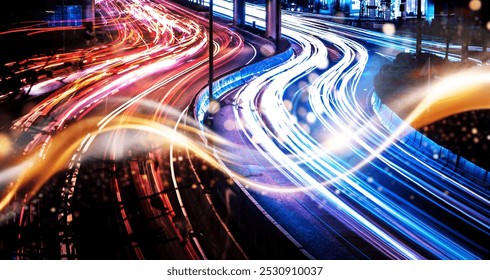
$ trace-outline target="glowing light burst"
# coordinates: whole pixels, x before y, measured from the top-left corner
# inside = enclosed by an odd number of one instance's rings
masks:
[[[438,81],[429,88],[418,89],[423,92],[425,97],[411,114],[407,117],[406,121],[416,128],[419,128],[449,116],[468,111],[475,110],[490,109],[490,97],[488,91],[490,83],[490,71],[486,68],[480,68],[476,69],[472,69],[453,74]]]

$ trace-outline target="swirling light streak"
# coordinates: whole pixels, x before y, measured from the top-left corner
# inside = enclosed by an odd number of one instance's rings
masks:
[[[237,124],[241,129],[246,131],[250,141],[255,144],[256,148],[261,151],[264,151],[263,154],[280,168],[288,178],[294,182],[296,181],[298,186],[314,186],[323,190],[322,184],[314,180],[310,175],[306,173],[300,168],[296,168],[297,165],[287,156],[282,156],[282,151],[272,142],[267,142],[268,136],[263,131],[264,125],[259,123],[254,130],[250,127],[261,118],[254,113],[258,111],[255,105],[255,89],[260,87],[266,79],[275,75],[275,71],[270,71],[263,80],[259,78],[253,81],[248,88],[250,89],[248,94],[241,93],[239,99],[244,99],[245,101],[238,101],[238,104],[246,104],[246,108],[251,108],[248,114],[243,113],[240,117],[236,116],[236,119],[241,119],[244,121]],[[379,229],[372,224],[335,197],[330,192],[324,193],[329,199],[335,201],[337,206],[347,212],[348,215],[356,217],[357,221],[362,220],[361,224],[368,227],[373,231],[377,231],[378,235],[393,244],[397,247],[397,243],[392,241],[390,237],[379,231]],[[298,73],[289,76],[275,79],[276,83],[282,83],[283,80],[289,81],[290,77],[294,77],[303,72],[305,69],[300,66],[296,69]],[[400,246],[399,250],[403,252],[407,256],[413,257],[417,256]],[[285,140],[293,136],[286,130],[286,135],[277,138]],[[325,50],[325,46],[318,41],[316,47]],[[285,88],[285,84],[281,86],[272,86],[269,88],[276,89]],[[318,64],[312,58],[309,63],[314,67]],[[270,102],[262,102],[268,104],[277,104],[281,102]],[[308,46],[308,41],[303,39],[303,45]],[[285,70],[280,67],[277,71],[279,73]],[[298,58],[307,68],[308,64]],[[307,49],[303,54],[310,55]],[[311,56],[317,59],[322,56]],[[269,155],[274,155],[273,161]],[[284,120],[289,120],[289,117],[285,117]],[[274,123],[278,119],[270,121]],[[274,130],[280,130],[279,127]],[[239,113],[235,111],[236,115]],[[309,180],[304,178],[310,178]]]
[[[398,52],[415,51],[416,38],[393,35],[389,35],[378,31],[354,27],[340,23],[325,21],[316,18],[300,17],[295,17],[299,21],[311,23],[307,25],[315,24],[313,25],[328,27],[332,31],[340,35],[342,35],[355,40],[362,40],[360,41],[371,43],[378,46],[397,51]],[[426,51],[436,54],[444,57],[445,53],[446,43],[438,42],[428,40],[422,40],[422,48]],[[449,59],[452,61],[460,61],[460,55],[449,52]],[[457,51],[461,49],[461,45],[454,44],[450,43],[449,48],[453,51]],[[479,60],[471,57],[468,59],[479,63],[483,63]],[[472,50],[478,51],[478,47],[471,46]]]
[[[460,203],[455,202],[450,198],[442,198],[443,189],[442,186],[440,191],[437,191],[438,195],[435,196],[440,197],[442,201],[446,200],[449,205],[457,205],[456,209],[466,209],[463,211],[463,215],[467,215],[471,219],[475,219],[477,223],[483,223],[482,226],[484,227],[488,227],[488,223],[486,226],[484,221],[486,220],[482,215],[474,211],[470,209],[472,208]],[[472,191],[468,191],[468,189],[457,182],[458,188],[465,190],[466,195],[470,195],[473,199],[477,200],[472,202],[481,201],[484,205],[489,202],[485,197],[489,196],[474,195],[476,194]],[[369,145],[372,147],[377,147],[375,146],[387,148],[389,147],[386,144],[381,142],[372,142],[374,143]],[[425,166],[424,168],[428,169],[432,169],[432,171],[435,175],[439,175],[445,177],[441,174],[435,168],[431,167],[424,163],[421,163]],[[407,176],[407,172],[400,168],[395,165],[393,168],[398,170],[402,175]],[[343,104],[355,104],[355,98],[350,99],[346,100]],[[371,151],[370,154],[376,154],[380,151],[374,151],[367,146],[366,149]],[[394,139],[392,135],[386,143],[392,143]],[[371,123],[367,121],[363,127],[371,127],[373,126],[366,126]],[[386,162],[391,165],[389,161],[383,159],[383,156],[378,156]],[[366,142],[370,140],[356,140],[359,142]],[[329,118],[334,118],[335,116],[329,114]],[[432,182],[432,185],[439,185],[435,182]],[[374,139],[383,139],[378,137],[378,138],[368,137]],[[361,126],[354,129],[354,130],[362,128]],[[348,125],[344,123],[344,127],[348,127]],[[352,127],[352,122],[349,123],[350,127]],[[466,200],[463,195],[462,201]],[[473,206],[478,209],[479,205]],[[398,147],[399,149],[404,150],[402,147]],[[313,104],[317,104],[319,103],[311,102]],[[449,110],[446,112],[450,112],[453,110]],[[459,192],[455,192],[457,196]],[[430,177],[426,180],[431,180]],[[327,104],[324,101],[323,104]],[[360,110],[359,113],[363,113]],[[415,159],[413,155],[411,157]],[[421,188],[425,188],[422,185]],[[467,204],[469,201],[471,200],[467,200]],[[377,130],[372,130],[375,132]],[[371,133],[367,135],[372,135]],[[353,110],[354,108],[350,109]],[[414,178],[411,179],[414,180]]]
[[[191,72],[196,69],[204,63],[206,62],[203,60],[182,71],[176,75],[174,75],[155,84],[136,96],[127,101],[122,105],[118,108],[111,112],[98,122],[99,130],[101,130],[111,122],[115,117],[124,112],[129,112],[133,110],[129,110],[130,107],[137,105],[144,97],[167,84]],[[225,61],[230,59],[229,55],[235,55],[233,51],[228,51],[228,54],[224,55],[224,56],[217,59],[217,63],[222,63]],[[165,96],[162,100],[160,104],[163,104],[164,100],[168,97],[172,96],[172,93],[176,90],[171,90]],[[243,44],[238,37],[239,43],[235,49],[239,49],[243,47]],[[216,45],[215,50],[216,55],[221,49],[221,45]],[[188,80],[188,77],[183,79],[184,83]],[[200,46],[195,47],[200,50],[201,46]],[[174,86],[174,89],[178,86]],[[192,47],[191,50],[192,53]]]
[[[429,88],[420,89],[425,97],[409,116],[404,120],[416,129],[444,118],[450,115],[473,110],[479,110],[490,109],[490,98],[487,91],[490,81],[488,68],[477,69],[473,69],[454,74],[434,84]]]
[[[102,65],[97,65],[95,69],[88,69],[83,72],[83,80],[75,82],[71,88],[53,96],[49,99],[35,107],[30,113],[19,120],[13,127],[20,127],[24,126],[26,130],[31,123],[35,122],[36,118],[50,114],[50,116],[57,115],[57,112],[52,112],[59,103],[64,101],[68,96],[73,101],[78,100],[70,110],[58,109],[63,115],[57,116],[59,120],[54,128],[49,129],[60,129],[68,119],[75,117],[80,112],[86,110],[87,106],[95,104],[100,100],[117,91],[129,84],[137,80],[176,64],[178,60],[188,59],[198,52],[202,50],[204,43],[203,37],[199,35],[200,29],[197,25],[185,25],[196,33],[188,39],[179,41],[178,44],[167,46],[167,44],[156,45],[156,47],[144,52],[137,52],[119,59],[120,58],[113,59]],[[111,82],[107,83],[109,72],[112,67],[116,70],[131,63],[139,63],[132,67],[134,71],[129,71],[127,67],[122,71],[124,75],[118,72]],[[158,53],[162,53],[160,60],[156,63],[140,66],[143,63],[147,63],[148,58]],[[103,86],[98,91],[92,91],[93,84],[102,78],[104,76]],[[188,47],[197,42],[200,42],[193,48]],[[164,25],[170,21],[167,19],[160,24]],[[170,47],[172,48],[172,53],[165,50]]]
[[[97,73],[100,68],[105,70],[99,74],[106,75],[110,72],[116,73],[118,68],[122,68],[129,64],[145,64],[151,58],[163,55],[169,52],[169,44],[173,44],[172,51],[176,54],[199,38],[198,33],[191,36],[182,36],[178,42],[174,41],[174,37],[166,38],[166,36],[160,36],[158,26],[154,27],[154,40],[151,47],[143,40],[143,34],[131,35],[129,38],[126,34],[127,26],[127,18],[124,18],[125,22],[118,25],[117,31],[123,32],[118,40],[113,43],[114,48],[94,48],[99,51],[104,51],[101,53],[92,51],[85,54],[91,57],[88,62],[100,61],[105,63],[103,66],[97,65],[93,68],[89,67],[82,72],[73,74],[76,79],[80,79],[72,88],[65,90],[63,94],[59,94],[57,98],[51,98],[51,100],[37,106],[31,115],[36,114],[36,111],[43,111],[44,116],[55,106],[65,98],[69,97],[86,83],[87,84],[92,83],[104,76],[86,75],[90,73]],[[113,55],[114,51],[123,42],[127,42],[133,40],[133,47],[128,49],[127,46],[121,49],[126,50],[129,52],[116,58],[108,59],[100,59],[104,56]],[[158,12],[146,6],[143,11],[140,7],[137,11],[133,10],[128,11],[124,14],[132,15],[136,17],[143,12],[147,12],[142,24],[148,23],[146,19],[150,16],[155,16]],[[172,28],[177,25],[172,22],[177,19],[174,17],[159,16],[157,20],[159,26],[164,26],[163,32],[167,28]],[[123,10],[127,2],[123,1],[116,2],[120,5],[113,4],[110,0],[101,7]],[[69,57],[73,60],[73,56],[78,56],[81,52],[63,55]],[[20,126],[26,118],[30,117],[28,114],[15,125]],[[199,26],[184,26],[192,30],[199,30]],[[140,29],[132,23],[132,27],[130,33]],[[137,42],[141,42],[143,49],[139,47],[135,49]],[[59,64],[60,57],[58,55],[55,62]],[[60,78],[53,79],[57,85]],[[179,46],[179,51],[174,47]],[[190,34],[184,31],[184,34],[188,35]],[[183,27],[178,30],[184,30]],[[49,64],[46,68],[50,68]],[[148,28],[152,27],[151,24]]]
[[[279,89],[286,88],[290,77],[296,77],[306,72],[304,67],[316,67],[318,59],[326,59],[326,47],[318,40],[315,47],[322,50],[320,55],[313,53],[307,62],[302,61],[292,74],[281,67],[277,68],[277,74],[273,71],[253,81],[237,98],[244,108],[250,108],[250,110],[235,111],[236,119],[241,120],[238,124],[241,129],[247,132],[248,139],[253,143],[260,139],[255,145],[258,150],[264,151],[263,155],[268,157],[273,162],[299,186],[311,186],[325,198],[348,217],[373,233],[380,239],[396,248],[400,253],[399,257],[404,256],[410,258],[421,258],[416,253],[405,247],[401,246],[399,241],[395,241],[391,236],[369,221],[342,201],[334,194],[326,190],[323,184],[313,177],[302,168],[289,156],[283,154],[280,148],[273,142],[266,140],[271,138],[264,130],[266,126],[256,112],[259,111],[256,105],[256,88],[260,88],[263,79],[275,78],[267,87],[276,91],[275,93],[263,94],[262,107],[260,111],[264,114],[268,112],[278,112],[273,108],[266,108],[271,104],[280,104],[281,98],[276,101],[277,95],[284,93]],[[301,158],[301,163],[313,164],[312,170],[321,170],[329,165],[316,164],[312,162],[312,158],[321,157],[321,150],[316,149],[305,140],[297,137],[301,133],[295,123],[290,123],[290,116],[281,114],[269,114],[268,117],[273,131],[282,131],[283,135],[277,137],[284,140],[283,145],[287,145],[292,150],[295,157]],[[348,177],[332,168],[326,178],[333,176],[348,180]],[[309,48],[305,48],[304,55],[309,55]],[[315,44],[304,40],[303,45]],[[266,100],[267,96],[272,96],[271,100]],[[371,234],[370,240],[376,242]],[[298,35],[292,34],[298,41]],[[356,185],[350,180],[350,185]],[[296,60],[290,63],[295,65]],[[344,216],[339,219],[346,220]],[[302,148],[296,148],[303,144]],[[258,123],[257,127],[252,125]],[[394,253],[393,257],[398,256]],[[247,124],[246,130],[244,124]]]
[[[257,79],[239,94],[238,103],[247,105],[239,107],[248,108],[234,113],[238,124],[256,148],[291,180],[301,186],[319,186],[314,188],[321,197],[334,195],[325,189],[323,182],[332,183],[349,195],[349,199],[357,200],[357,206],[348,206],[342,201],[336,201],[338,207],[345,211],[353,211],[358,214],[368,211],[383,222],[383,227],[390,227],[403,235],[400,239],[384,236],[389,235],[381,226],[357,217],[353,219],[355,224],[366,230],[354,230],[377,245],[377,247],[391,257],[400,258],[422,258],[403,240],[407,237],[438,258],[478,258],[467,246],[472,246],[471,241],[455,236],[452,229],[411,207],[404,203],[404,208],[398,206],[399,200],[393,200],[379,193],[368,184],[357,179],[354,175],[360,176],[359,168],[365,165],[375,165],[371,161],[377,158],[412,183],[401,185],[415,191],[419,188],[429,193],[435,199],[425,196],[429,201],[488,234],[489,220],[483,205],[488,205],[487,195],[478,195],[457,183],[451,186],[455,181],[450,179],[453,174],[437,171],[411,154],[411,158],[421,170],[429,170],[436,176],[443,176],[449,184],[434,181],[431,176],[419,170],[409,169],[415,176],[405,170],[406,163],[395,158],[399,155],[407,153],[406,149],[394,141],[379,124],[375,123],[370,112],[366,110],[365,97],[356,95],[354,89],[367,60],[367,53],[359,44],[347,39],[335,39],[324,29],[320,33],[316,31],[320,25],[316,23],[311,27],[304,21],[283,16],[283,34],[288,35],[289,24],[299,24],[294,28],[330,41],[343,53],[342,60],[335,65],[343,65],[344,69],[331,76],[337,70],[335,66],[329,69],[310,86],[310,102],[316,117],[333,136],[347,131],[352,143],[346,142],[346,148],[356,154],[368,158],[349,169],[353,165],[325,152],[329,148],[321,145],[309,136],[294,120],[297,120],[283,104],[283,89],[288,87],[288,83],[284,81],[284,74],[278,74],[266,89],[261,90],[260,106],[255,105],[259,100],[252,91],[264,85],[267,78]],[[451,189],[459,199],[447,198],[441,189]],[[282,153],[285,147],[298,161]],[[472,205],[468,195],[483,204]],[[384,209],[384,213],[374,213],[369,209]],[[337,217],[350,225],[348,218],[344,216]],[[272,139],[281,140],[280,147]],[[393,156],[396,160],[386,157],[385,153]],[[376,42],[386,46],[385,40]],[[290,80],[295,78],[297,74],[292,73]],[[373,227],[382,232],[370,231]],[[270,73],[270,78],[277,74]],[[263,118],[268,118],[265,124]]]
[[[359,45],[349,40],[339,38],[323,30],[314,31],[319,25],[312,27],[304,24],[303,29],[292,25],[291,30],[285,30],[284,34],[293,37],[304,49],[296,58],[265,76],[260,76],[239,93],[239,104],[248,104],[252,110],[235,110],[237,124],[255,146],[260,151],[293,182],[302,187],[284,186],[287,192],[307,191],[311,197],[336,213],[337,217],[392,258],[421,258],[425,257],[405,243],[403,239],[409,239],[423,247],[439,258],[478,258],[473,253],[456,242],[448,229],[417,208],[406,211],[411,205],[397,193],[398,199],[376,193],[374,188],[357,177],[364,175],[356,169],[348,169],[352,164],[308,135],[298,123],[296,113],[297,104],[290,108],[285,105],[284,90],[297,80],[300,73],[311,73],[318,65],[318,61],[326,61],[327,51],[323,43],[316,39],[311,39],[300,32],[315,34],[325,40],[334,42],[342,55],[341,60],[321,74],[306,88],[310,93],[310,102],[316,117],[331,135],[346,134],[349,139],[345,146],[355,154],[379,159],[412,182],[400,186],[414,189],[423,188],[439,201],[451,207],[468,196],[467,192],[481,201],[476,207],[468,205],[472,198],[452,208],[481,223],[482,227],[488,227],[488,217],[479,206],[488,204],[485,193],[481,195],[464,189],[459,193],[460,186],[456,185],[453,190],[461,199],[445,198],[442,191],[447,185],[443,183],[435,187],[427,185],[430,176],[404,171],[405,164],[395,158],[401,153],[409,153],[374,122],[353,90],[367,59],[365,50]],[[217,167],[219,163],[207,149],[175,134],[166,127],[130,116],[136,109],[131,107],[142,99],[140,95],[103,121],[88,121],[89,126],[74,132],[68,129],[55,136],[59,141],[48,139],[42,147],[38,149],[38,154],[49,162],[60,149],[64,141],[73,143],[50,170],[51,174],[40,174],[42,168],[31,167],[33,172],[21,177],[7,193],[13,193],[33,178],[38,178],[31,195],[55,172],[66,167],[66,162],[81,162],[83,153],[88,151],[96,136],[109,132],[117,132],[128,130],[138,130],[167,139],[171,135],[171,143],[185,143],[193,151]],[[275,192],[278,188],[254,183],[237,174],[235,177],[255,186]],[[338,196],[325,182],[332,184],[350,197],[346,200]],[[371,212],[377,219],[367,218],[364,213],[378,207],[384,209],[382,213]],[[81,108],[78,113],[97,101],[89,98]],[[169,114],[166,110],[156,110],[155,121],[161,116]],[[417,167],[429,169],[429,164],[417,160]],[[0,204],[0,208],[5,207],[11,197],[7,196]],[[383,228],[390,225],[399,233],[394,234]],[[218,137],[209,135],[217,143],[227,143]],[[259,100],[255,90],[265,87]],[[289,149],[292,156],[283,153],[283,149]],[[280,146],[273,142],[271,138],[280,140]],[[325,205],[325,198],[335,206]],[[370,165],[380,168],[378,164],[368,161]],[[44,147],[48,142],[53,144],[49,149]],[[118,117],[122,112],[129,112],[126,116]],[[402,203],[405,207],[397,207],[396,202]],[[383,149],[376,149],[371,147],[379,147],[385,145]],[[137,67],[124,73],[132,73]],[[220,158],[231,154],[222,153]],[[162,108],[162,102],[155,107]],[[73,154],[79,154],[78,160]]]
[[[116,56],[102,58],[100,54],[88,57],[88,61],[98,61],[92,66],[88,65],[84,70],[70,75],[70,86],[56,92],[48,99],[34,108],[30,113],[19,120],[14,126],[17,130],[40,130],[27,145],[24,151],[25,157],[38,157],[42,160],[53,160],[52,151],[58,149],[66,129],[79,123],[83,124],[81,131],[85,131],[85,126],[93,128],[92,122],[97,121],[97,130],[87,131],[85,135],[77,134],[78,139],[68,148],[68,154],[62,156],[46,174],[36,174],[36,184],[26,188],[27,199],[33,196],[47,179],[57,171],[62,170],[63,160],[68,167],[68,185],[74,186],[85,154],[101,150],[94,146],[98,135],[103,134],[110,126],[111,138],[117,148],[119,136],[124,135],[126,120],[137,114],[138,107],[149,108],[155,112],[154,119],[160,123],[164,123],[167,117],[172,117],[168,106],[174,104],[186,90],[194,79],[205,75],[202,68],[208,60],[204,52],[208,40],[201,23],[195,15],[171,3],[159,4],[149,1],[106,1],[104,7],[119,10],[118,15],[125,15],[114,21],[123,41],[128,42],[131,46],[121,45],[106,50],[108,55]],[[241,37],[223,26],[217,25],[214,45],[215,63],[217,70],[228,63],[244,49],[244,42]],[[19,189],[25,187],[23,179],[30,175],[20,175],[15,184],[1,192],[6,194],[0,204],[0,209],[6,207]],[[116,94],[122,98],[111,98],[111,108],[115,108],[104,116],[97,113],[91,113],[103,99]],[[102,154],[114,159],[125,152],[110,149]],[[26,159],[28,170],[41,168],[37,163]],[[147,83],[141,92],[132,92],[141,81]],[[185,18],[169,11],[166,6],[187,15]],[[73,189],[69,189],[63,196],[68,199],[72,196]],[[172,83],[175,84],[162,95],[163,88]],[[131,225],[124,219],[126,229],[131,233]],[[48,116],[45,122],[39,120],[39,116]],[[122,105],[113,107],[119,100],[123,100]],[[136,255],[141,256],[141,251],[135,251]],[[148,98],[159,103],[148,102]],[[147,107],[147,103],[158,106]],[[77,123],[68,123],[77,119]],[[42,84],[49,86],[49,81]],[[9,176],[10,181],[16,178]],[[146,42],[146,38],[154,39]],[[117,182],[113,185],[117,190]],[[121,213],[124,217],[124,208]],[[69,133],[74,133],[70,128]]]
[[[480,223],[484,223],[484,222],[486,219],[481,215],[477,212],[471,211],[467,213],[471,213],[470,215],[466,214],[466,211],[463,211],[463,215],[464,214],[469,216],[469,218],[474,218]],[[347,129],[351,128],[351,130],[354,130],[362,128],[360,127],[354,127],[356,128],[352,129],[352,122],[351,120],[349,124],[345,123],[344,122],[344,127]],[[342,102],[341,104],[345,104],[348,105],[352,104],[356,104],[356,103],[352,101],[357,101],[355,100],[351,100],[347,99],[346,102]],[[463,207],[455,207],[458,209],[466,209],[469,207],[464,207],[466,205],[462,205]],[[313,104],[329,104],[326,102],[320,103],[310,102]],[[329,117],[331,118],[335,118],[335,114],[330,114]],[[447,200],[448,204],[451,204],[451,199],[449,199]],[[343,111],[350,112],[347,110],[343,109]],[[376,143],[373,145],[372,146],[376,147]],[[330,110],[331,112],[335,112],[334,110]],[[398,167],[395,167],[391,166],[396,169]],[[344,95],[348,97],[350,95]],[[351,111],[354,111],[352,107]],[[360,142],[365,141],[367,140],[363,140]],[[378,143],[377,143],[378,146],[380,144]],[[379,158],[383,158],[382,156]],[[358,113],[362,113],[362,110],[361,112]],[[359,140],[356,141],[359,142]],[[348,92],[350,91],[345,91]],[[402,170],[401,168],[400,171]],[[424,185],[426,184],[425,182]],[[482,225],[485,226],[484,224]]]
[[[116,131],[120,136],[124,136],[124,131],[137,131],[147,133],[156,137],[147,137],[133,138],[129,142],[125,137],[116,137],[112,140],[120,144],[110,150],[110,154],[117,150],[126,151],[141,147],[146,151],[151,151],[154,147],[170,145],[186,148],[216,168],[220,167],[213,155],[213,150],[200,142],[186,135],[197,135],[200,131],[199,125],[188,120],[186,124],[179,124],[178,119],[182,116],[182,112],[177,111],[170,107],[164,107],[156,102],[148,102],[146,106],[154,110],[163,110],[173,118],[166,118],[164,123],[150,120],[146,117],[128,116],[117,116],[101,130],[96,124],[100,116],[95,116],[81,120],[73,125],[69,126],[53,137],[50,148],[42,152],[43,156],[40,160],[38,155],[43,147],[36,147],[30,155],[26,155],[12,163],[11,168],[6,168],[0,172],[0,177],[3,183],[14,181],[14,184],[5,189],[1,190],[4,194],[0,202],[0,209],[4,210],[12,197],[20,189],[25,189],[29,197],[34,196],[42,185],[56,173],[65,169],[68,164],[80,164],[83,160],[79,153],[94,153],[100,156],[100,151],[88,149],[95,139],[104,135],[113,135]],[[207,132],[206,137],[217,143],[230,146],[234,144],[211,132]],[[227,158],[228,162],[232,162],[234,158]],[[154,145],[148,145],[149,138]],[[50,163],[48,169],[46,163]]]

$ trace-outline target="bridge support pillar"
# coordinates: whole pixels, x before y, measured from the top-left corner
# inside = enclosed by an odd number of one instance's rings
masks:
[[[233,11],[233,22],[234,26],[239,27],[243,27],[245,24],[245,0],[234,0]]]
[[[279,41],[281,37],[281,0],[266,0],[266,37],[274,41],[277,47],[279,45]]]
[[[83,20],[85,27],[86,25],[87,30],[90,30],[90,32],[93,32],[95,28],[95,0],[84,0],[84,13]]]

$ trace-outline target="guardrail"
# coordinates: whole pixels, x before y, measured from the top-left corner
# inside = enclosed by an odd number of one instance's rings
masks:
[[[221,178],[218,183],[216,189],[217,200],[229,206],[231,213],[227,213],[229,221],[233,222],[240,230],[238,234],[247,244],[253,244],[254,248],[253,252],[250,257],[261,259],[281,259],[285,258],[294,259],[312,259],[313,257],[287,232],[271,217],[239,182],[230,186],[226,181],[225,178]],[[244,67],[234,73],[226,74],[213,83],[213,98],[219,100],[224,94],[237,87],[244,85],[255,77],[291,59],[294,53],[289,42],[286,41],[288,46],[280,49],[276,55],[268,57],[261,61]],[[194,102],[193,116],[200,124],[202,129],[203,128],[209,104],[209,88],[207,87],[199,92]]]
[[[278,53],[273,56],[268,57],[256,63],[246,66],[235,72],[230,74],[226,74],[220,78],[217,79],[213,84],[213,99],[219,99],[224,94],[235,88],[245,84],[255,77],[266,72],[272,68],[290,59],[293,55],[293,51],[290,46],[282,50],[280,49]],[[194,118],[202,125],[208,110],[209,102],[209,88],[206,87],[198,94],[194,103]]]

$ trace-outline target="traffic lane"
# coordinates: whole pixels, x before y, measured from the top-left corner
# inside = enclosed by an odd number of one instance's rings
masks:
[[[83,109],[75,113],[80,113],[77,115],[73,115],[77,117],[77,119],[81,119],[82,120],[87,118],[90,116],[90,112],[93,111],[88,109],[90,108],[85,108],[82,106]],[[112,106],[112,108],[117,108],[117,106],[118,105],[110,105],[114,103],[112,101],[103,104],[104,109],[102,110],[110,110],[110,107]],[[96,103],[98,102],[94,102],[89,104],[90,105],[95,107],[95,105],[101,105]],[[57,124],[60,128],[61,126],[56,122],[58,121],[54,120],[55,124]],[[247,62],[250,62],[250,60],[247,60]],[[252,52],[250,53],[256,53],[254,52],[256,51]],[[232,66],[234,65],[230,65],[228,66]],[[74,102],[75,104],[78,102]],[[79,120],[76,122],[80,122]],[[49,140],[47,139],[47,141],[51,141]],[[120,98],[123,99],[124,101],[124,98]],[[132,94],[130,93],[129,93],[130,95]],[[59,110],[62,111],[64,110]]]
[[[272,186],[277,189],[278,193],[263,191],[257,191],[252,187],[242,191],[249,193],[272,218],[276,221],[310,254],[319,259],[350,259],[367,258],[338,233],[332,224],[332,220],[318,218],[305,206],[310,202],[310,198],[300,193],[292,194],[287,192],[281,193],[281,189],[285,190],[294,184],[273,166],[270,161],[264,158],[247,139],[243,132],[239,130],[234,117],[233,107],[236,107],[234,93],[230,93],[225,99],[219,101],[223,104],[217,113],[213,115],[213,131],[233,143],[233,147],[227,146],[222,146],[218,143],[214,144],[217,150],[222,150],[231,155],[241,155],[240,160],[226,162],[227,168],[251,181],[261,185]],[[229,209],[231,213],[235,210]],[[239,196],[245,194],[235,194]]]

